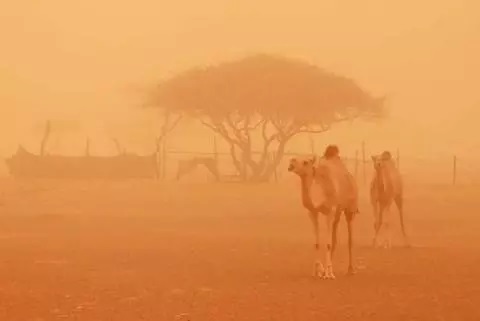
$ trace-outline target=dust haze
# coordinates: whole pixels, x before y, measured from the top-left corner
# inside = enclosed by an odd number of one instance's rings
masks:
[[[480,180],[480,148],[476,121],[480,116],[480,19],[480,3],[474,0],[340,1],[219,1],[122,1],[0,0],[0,310],[1,320],[249,320],[401,320],[407,317],[425,320],[477,320],[480,316],[472,301],[480,295],[477,278],[479,255],[478,184]],[[163,152],[156,143],[163,124],[160,110],[144,107],[149,91],[160,82],[195,67],[223,63],[262,53],[291,57],[353,79],[374,97],[386,96],[387,117],[377,121],[357,120],[336,124],[324,134],[298,135],[289,141],[283,158],[267,183],[239,182],[225,140],[212,140],[212,131],[192,118],[183,119],[168,135]],[[300,181],[286,169],[290,156],[320,154],[328,144],[337,144],[347,167],[359,184],[359,213],[355,220],[355,259],[359,273],[351,278],[342,274],[346,268],[346,231],[344,219],[340,224],[338,256],[334,257],[337,281],[312,280],[310,276],[314,241],[311,224],[300,198]],[[5,162],[23,146],[34,158],[39,156],[47,122],[52,124],[45,153],[81,161],[87,156],[116,158],[121,152],[138,157],[163,157],[161,167],[142,170],[153,178],[125,179],[96,178],[74,179],[15,177]],[[406,222],[414,246],[410,249],[401,248],[397,210],[391,212],[395,247],[389,250],[372,248],[373,216],[370,201],[370,182],[375,172],[369,156],[390,149],[405,181]],[[192,159],[208,158],[214,150],[223,180],[219,183],[209,166],[193,167]],[[93,162],[85,168],[122,168]],[[175,180],[182,165],[190,171],[179,181]],[[41,173],[60,172],[56,164]],[[72,172],[76,165],[61,167]]]
[[[84,1],[75,4],[52,0],[40,2],[20,1],[3,5],[1,24],[2,51],[1,55],[2,135],[1,153],[5,156],[14,151],[19,140],[33,145],[31,127],[50,118],[80,122],[82,130],[75,135],[96,137],[99,152],[107,153],[108,144],[99,142],[114,133],[125,138],[131,149],[146,149],[146,138],[139,133],[126,132],[125,123],[132,123],[132,129],[143,121],[137,109],[140,92],[136,91],[178,71],[259,52],[276,53],[305,59],[324,68],[350,76],[375,93],[389,95],[392,117],[381,125],[355,126],[354,141],[367,140],[377,148],[389,146],[392,139],[400,149],[413,153],[447,153],[454,147],[458,153],[479,145],[471,133],[480,101],[476,88],[480,74],[478,37],[480,30],[477,14],[480,5],[475,1],[406,1],[396,4],[386,4],[382,1],[339,1],[335,2],[301,1],[293,4],[280,4],[275,1],[244,1],[240,3],[225,1],[180,2],[140,1],[135,5],[110,1]],[[72,143],[64,142],[57,152],[69,149]],[[343,137],[350,136],[346,130],[335,134]],[[340,143],[347,144],[352,139],[345,139]]]

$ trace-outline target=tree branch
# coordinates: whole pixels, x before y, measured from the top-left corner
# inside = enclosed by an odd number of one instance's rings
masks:
[[[268,158],[268,153],[270,146],[273,142],[276,138],[277,140],[278,133],[276,134],[272,134],[269,138],[267,135],[266,130],[268,122],[266,119],[263,123],[262,128],[262,135],[264,142],[264,146],[261,158],[259,164],[259,168],[264,168],[267,160]]]
[[[201,121],[200,120],[201,124],[209,128],[215,132],[221,134],[222,134],[219,129],[212,125],[202,120]]]
[[[234,138],[231,137],[223,124],[216,122],[212,125],[207,122],[200,120],[201,123],[215,132],[221,135],[229,144],[233,144],[238,146],[241,147],[239,141]]]
[[[250,130],[255,130],[265,121],[262,119],[254,125],[250,127],[247,128]]]
[[[172,123],[168,129],[168,132],[170,132],[174,129],[175,129],[178,124],[182,118],[182,115],[178,115],[178,116]]]
[[[243,139],[241,131],[237,126],[240,122],[238,121],[234,123],[230,116],[227,116],[226,119],[226,123],[232,131],[233,133],[236,137],[238,141],[243,143]]]

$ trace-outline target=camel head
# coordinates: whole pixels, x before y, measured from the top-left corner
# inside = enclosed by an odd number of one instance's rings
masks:
[[[378,171],[384,168],[386,162],[388,162],[392,160],[392,156],[390,152],[389,151],[385,151],[378,155],[373,155],[371,156],[373,164],[374,169]]]
[[[290,159],[289,165],[288,167],[288,171],[296,174],[301,177],[313,176],[314,174],[314,165],[316,161],[316,157],[311,157],[313,158],[304,159],[294,158]]]
[[[373,167],[376,171],[377,171],[381,170],[382,166],[382,160],[380,156],[378,155],[373,155],[371,156]]]

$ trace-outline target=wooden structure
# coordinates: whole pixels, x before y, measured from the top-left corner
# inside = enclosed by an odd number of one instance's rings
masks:
[[[48,155],[40,156],[29,152],[20,145],[18,150],[13,156],[6,160],[7,167],[11,175],[16,178],[49,178],[82,179],[89,178],[106,179],[155,178],[156,172],[156,168],[155,155],[141,156],[129,154],[123,154],[115,156],[104,157],[84,155],[86,156],[72,156]]]

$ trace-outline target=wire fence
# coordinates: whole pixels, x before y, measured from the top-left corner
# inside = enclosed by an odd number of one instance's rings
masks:
[[[430,157],[415,157],[404,154],[397,150],[392,153],[395,160],[405,181],[416,183],[443,184],[480,184],[480,160],[454,155]],[[162,146],[158,161],[161,177],[166,180],[174,180],[177,174],[180,163],[196,158],[207,158],[214,159],[219,173],[224,177],[234,177],[239,175],[238,171],[232,160],[230,152],[225,150],[218,150],[214,138],[211,151],[199,150],[186,150],[178,149],[173,146],[169,148]],[[369,184],[373,173],[373,166],[369,154],[365,150],[365,144],[355,151],[343,154],[343,159],[348,169],[356,178],[359,184]],[[290,157],[309,156],[315,153],[312,144],[310,153],[290,151],[286,152],[271,179],[272,182],[286,180],[293,177],[286,171]],[[215,179],[209,170],[198,166],[182,178],[186,180],[211,181]],[[0,161],[0,176],[8,176],[8,170],[4,161]],[[262,153],[254,150],[253,157],[258,160]],[[274,156],[269,154],[270,159]]]
[[[471,184],[480,183],[480,163],[474,159],[468,159],[457,157],[457,156],[429,158],[402,156],[398,152],[394,157],[396,162],[405,180],[411,182],[422,182],[434,184]],[[179,161],[191,159],[196,157],[215,158],[217,162],[219,172],[225,176],[233,176],[238,175],[237,169],[233,164],[232,158],[230,152],[212,152],[168,150],[164,158],[166,174],[166,178],[174,177]],[[357,152],[353,154],[355,155],[342,157],[348,169],[356,178],[359,184],[368,184],[373,174],[373,165],[370,157],[365,157],[363,152]],[[277,169],[275,177],[272,177],[272,181],[280,181],[285,179],[290,176],[287,172],[288,163],[291,157],[304,157],[311,156],[311,153],[293,152],[286,152]],[[201,172],[200,176],[193,171],[191,175],[201,178],[202,176],[208,178],[209,174],[201,169],[197,170]],[[260,157],[261,152],[253,152],[254,157]]]

